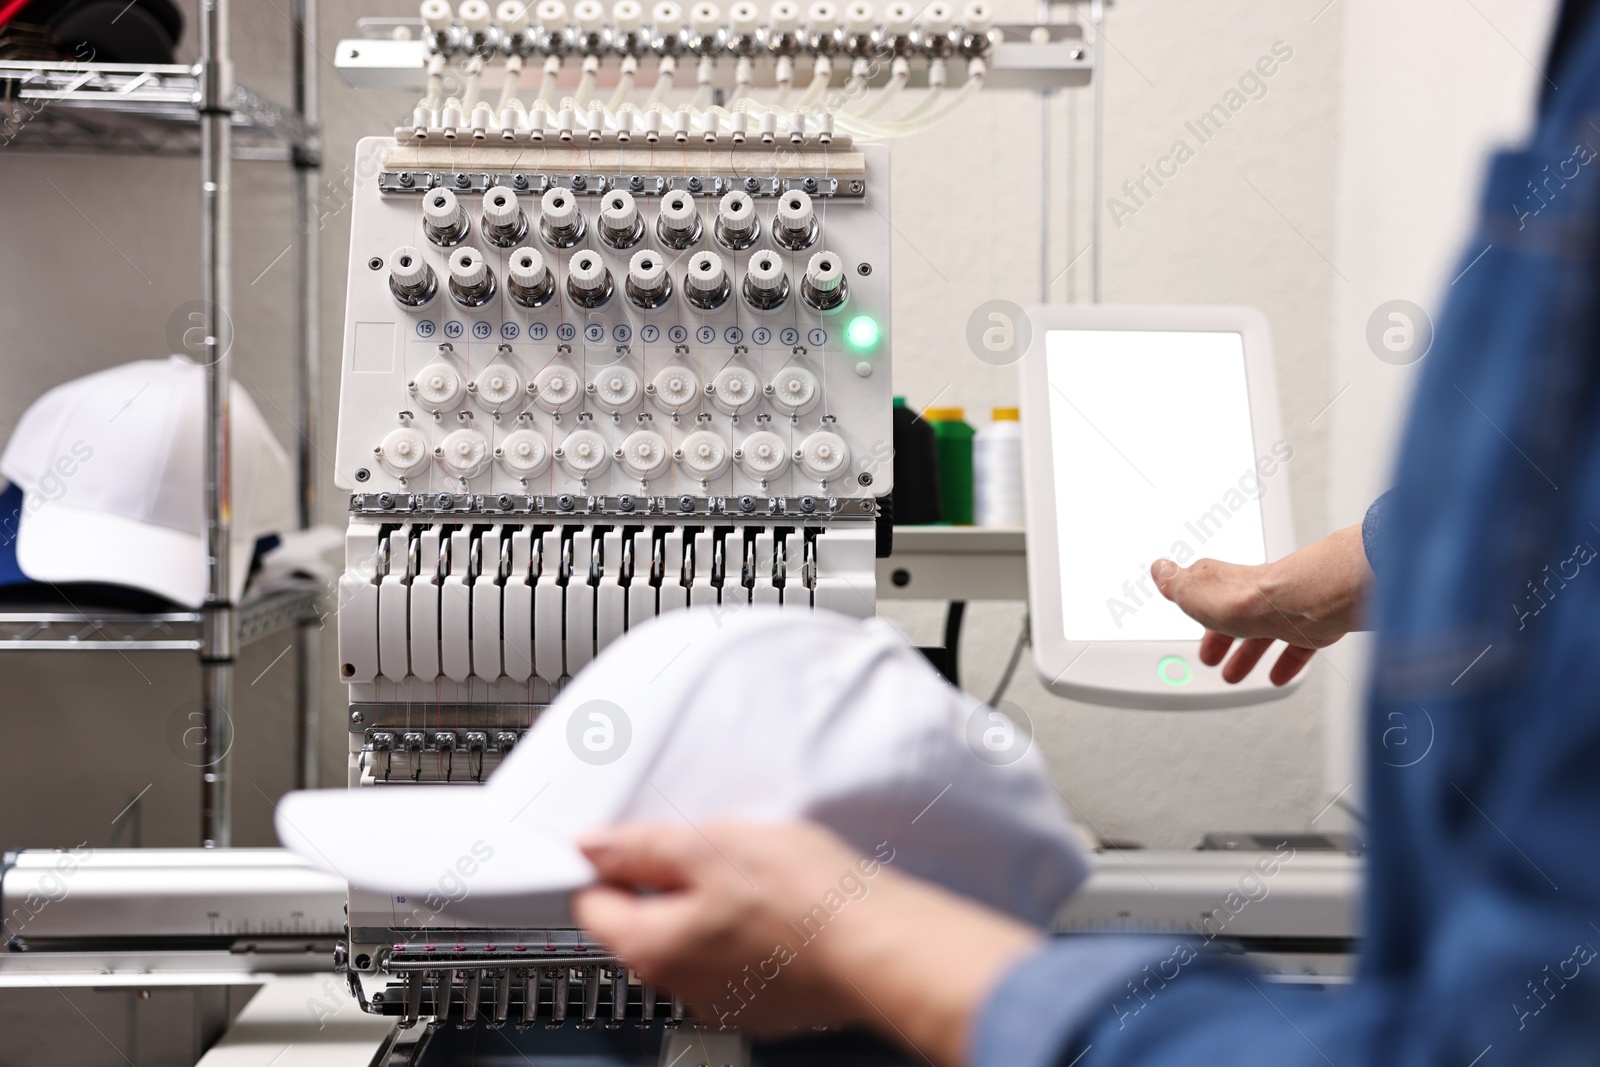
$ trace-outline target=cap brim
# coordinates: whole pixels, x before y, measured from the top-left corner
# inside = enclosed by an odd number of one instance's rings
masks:
[[[44,582],[98,582],[132,587],[156,594],[193,609],[203,605],[206,590],[205,551],[201,538],[184,532],[135,521],[116,514],[73,507],[63,501],[41,500],[30,490],[25,495],[16,549],[18,567],[32,580]],[[254,539],[235,529],[230,553],[232,598],[236,603],[243,591],[254,547]]]
[[[504,796],[484,786],[390,786],[353,790],[322,790],[290,793],[277,805],[276,829],[283,844],[328,872],[343,877],[352,887],[425,903],[447,922],[503,928],[537,928],[566,921],[569,894],[596,881],[596,871],[571,841],[504,807]]]

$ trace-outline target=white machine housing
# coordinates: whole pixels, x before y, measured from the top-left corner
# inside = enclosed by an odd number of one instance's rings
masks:
[[[374,136],[357,145],[335,483],[353,492],[338,616],[341,674],[350,686],[350,787],[482,781],[572,676],[630,627],[674,609],[735,611],[754,603],[872,615],[880,497],[892,488],[887,151],[839,138],[820,146],[415,144]],[[556,1020],[632,1012],[655,1017],[655,998],[576,930],[463,930],[444,905],[351,891],[345,964],[366,1007],[394,1014]],[[365,1000],[360,975],[399,982]],[[708,252],[727,275],[720,298]]]
[[[1103,705],[1156,710],[1194,710],[1233,707],[1279,699],[1297,687],[1303,675],[1285,686],[1272,686],[1264,665],[1238,684],[1224,683],[1219,668],[1203,668],[1198,659],[1199,640],[1071,640],[1067,632],[1063,580],[1067,567],[1103,568],[1105,561],[1078,557],[1063,559],[1061,532],[1066,524],[1110,521],[1120,507],[1117,499],[1096,499],[1088,512],[1083,501],[1061,499],[1064,472],[1054,445],[1053,390],[1047,348],[1051,334],[1074,331],[1114,331],[1236,334],[1242,342],[1252,455],[1244,463],[1271,461],[1270,487],[1250,502],[1258,507],[1265,554],[1259,562],[1280,558],[1295,548],[1286,468],[1271,450],[1282,447],[1270,329],[1265,316],[1251,307],[1154,307],[1087,305],[1040,307],[1029,309],[1030,343],[1020,363],[1031,633],[1035,667],[1042,681],[1058,695]],[[1118,395],[1117,403],[1137,412],[1140,395]],[[1165,386],[1154,379],[1139,386],[1154,393]],[[1160,598],[1151,584],[1143,589],[1147,598]],[[1120,452],[1128,443],[1109,442],[1109,447]],[[1102,440],[1106,434],[1088,422]]]

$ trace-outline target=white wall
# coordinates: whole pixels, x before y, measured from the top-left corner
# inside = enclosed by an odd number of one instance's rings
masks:
[[[1124,0],[1109,13],[1105,117],[1105,190],[1136,210],[1115,220],[1104,203],[1104,300],[1131,303],[1233,303],[1259,306],[1271,321],[1276,343],[1284,431],[1296,454],[1288,469],[1298,535],[1309,541],[1328,531],[1324,506],[1328,461],[1325,420],[1312,421],[1328,400],[1329,331],[1337,274],[1332,268],[1341,34],[1338,4],[1312,22],[1323,0],[1224,0],[1197,4]],[[1015,368],[992,368],[976,359],[961,340],[967,317],[981,301],[1003,297],[1025,306],[1037,300],[1037,105],[1031,96],[998,93],[978,99],[948,127],[895,145],[896,375],[913,403],[960,403],[977,412],[1016,401]],[[1026,666],[1008,695],[1030,715],[1061,790],[1083,819],[1108,837],[1156,846],[1190,847],[1208,830],[1303,829],[1317,813],[1323,757],[1319,679],[1282,702],[1245,710],[1182,714],[1112,711],[1047,695]],[[984,603],[970,613],[963,678],[971,690],[987,697],[1021,624],[1020,606]],[[1293,53],[1215,136],[1203,143],[1184,126],[1218,101],[1275,46]],[[1194,155],[1138,206],[1119,188],[1170,153],[1182,138]],[[1087,245],[1087,181],[1080,177],[1078,203],[1084,211],[1071,246],[1061,210],[1051,215],[1054,274]],[[940,607],[885,608],[921,642],[939,642]],[[1065,143],[1058,139],[1056,205],[1064,203]],[[962,194],[988,204],[957,215],[949,208]],[[1086,258],[1076,267],[1078,299],[1087,299]],[[1088,93],[1082,93],[1077,117],[1087,146]],[[1032,4],[1011,3],[1000,14],[1029,19]],[[1069,100],[1054,103],[1055,128],[1063,131]],[[1064,277],[1051,290],[1055,302],[1069,297]]]
[[[1338,0],[1344,18],[1336,242],[1334,255],[1347,279],[1335,290],[1329,393],[1339,398],[1323,421],[1331,423],[1328,523],[1336,527],[1360,521],[1366,506],[1387,487],[1396,437],[1420,363],[1401,367],[1376,359],[1366,340],[1367,323],[1376,308],[1393,299],[1410,300],[1436,318],[1453,280],[1477,252],[1467,248],[1486,153],[1523,135],[1530,123],[1555,0],[1479,0],[1465,5],[1454,0],[1417,0],[1401,5],[1377,0]],[[1330,650],[1324,680],[1328,713],[1327,799],[1359,779],[1356,743],[1366,642],[1353,639]],[[1351,788],[1344,798],[1358,799],[1359,788]]]

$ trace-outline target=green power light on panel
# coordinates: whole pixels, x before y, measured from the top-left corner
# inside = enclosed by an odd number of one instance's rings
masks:
[[[877,320],[867,315],[859,315],[849,321],[846,328],[846,339],[850,347],[859,351],[865,351],[876,347],[881,339],[881,328]]]

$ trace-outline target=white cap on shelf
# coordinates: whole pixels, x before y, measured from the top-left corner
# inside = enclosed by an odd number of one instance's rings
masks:
[[[855,0],[845,8],[845,16],[847,27],[852,34],[863,34],[870,33],[876,26],[876,15],[872,4],[867,0]]]
[[[837,7],[829,0],[817,0],[809,6],[807,13],[807,21],[810,29],[814,32],[826,33],[836,29],[839,23]]]
[[[428,30],[438,32],[448,29],[453,22],[454,14],[449,0],[423,0],[420,10],[421,17]]]
[[[481,285],[488,275],[488,266],[484,256],[477,249],[470,247],[463,247],[455,250],[449,258],[449,270],[451,278],[459,286],[466,288]]]
[[[935,0],[924,9],[923,16],[924,29],[933,34],[941,34],[948,33],[953,25],[955,12],[952,6],[942,0]]]
[[[521,211],[517,195],[514,190],[501,186],[493,186],[485,192],[483,200],[483,213],[486,221],[493,226],[505,227],[515,225]]]
[[[531,247],[524,246],[513,250],[508,259],[508,274],[511,280],[521,287],[532,288],[542,284],[548,276],[548,268],[540,251]]]
[[[579,211],[578,199],[567,188],[555,187],[543,194],[540,204],[543,218],[552,227],[568,227],[576,222]]]
[[[406,287],[412,287],[422,284],[427,276],[429,268],[421,253],[414,246],[400,246],[390,254],[387,264],[390,275],[397,284]]]

